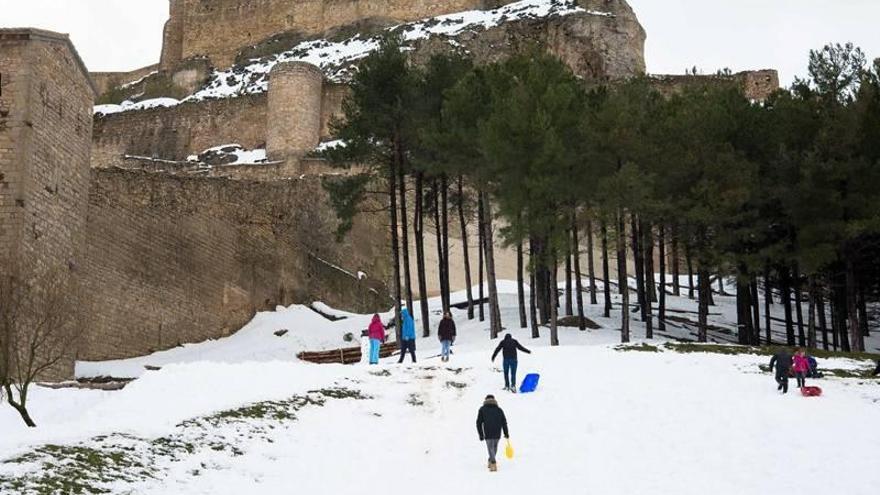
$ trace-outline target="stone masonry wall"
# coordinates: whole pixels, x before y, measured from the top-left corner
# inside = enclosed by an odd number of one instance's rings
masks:
[[[15,273],[23,280],[39,281],[68,277],[76,283],[84,251],[86,206],[88,197],[92,107],[95,95],[94,87],[77,54],[66,36],[37,29],[0,30],[0,79],[4,80],[0,99],[0,242],[3,246],[3,270]],[[72,359],[45,373],[44,379],[68,376],[72,369]],[[40,313],[51,308],[33,308]]]
[[[321,34],[332,28],[348,25],[366,19],[378,18],[393,21],[407,21],[449,13],[487,7],[510,2],[484,0],[222,0],[172,0],[171,17],[166,27],[164,39],[167,46],[163,51],[162,68],[170,68],[178,61],[195,56],[207,56],[218,67],[230,66],[240,49],[280,33],[298,32],[305,36]]]
[[[266,93],[233,98],[194,103],[186,103],[172,107],[120,113],[95,118],[92,160],[93,167],[107,167],[122,155],[146,156],[172,160],[184,160],[189,154],[196,154],[218,145],[237,143],[248,149],[263,148],[266,142],[267,106]]]
[[[271,72],[268,94],[267,141],[267,153],[270,160],[298,159],[316,148],[319,143],[322,117],[323,72],[317,66],[302,62],[288,62],[276,65]]]
[[[156,64],[125,72],[92,72],[90,75],[96,87],[98,95],[102,95],[109,90],[116,87],[134,82],[147,76],[157,71],[159,66]]]
[[[387,290],[376,280],[384,280],[388,271],[381,251],[386,230],[379,216],[362,216],[344,243],[334,242],[336,220],[318,178],[269,182],[187,177],[112,169],[92,171],[92,188],[89,202],[87,250],[84,283],[89,299],[89,330],[79,358],[89,360],[129,357],[190,342],[225,336],[239,329],[258,310],[272,309],[277,305],[323,300],[332,305],[358,311],[388,309]],[[365,271],[370,278],[358,281],[356,272]]]

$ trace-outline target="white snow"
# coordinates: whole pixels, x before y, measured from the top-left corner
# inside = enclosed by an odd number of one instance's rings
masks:
[[[263,148],[248,150],[236,143],[215,146],[207,149],[196,155],[191,155],[187,157],[187,162],[200,162],[200,157],[206,154],[219,155],[230,155],[234,157],[233,161],[223,165],[244,165],[265,163],[268,161],[266,149]]]
[[[321,152],[337,148],[343,148],[348,144],[344,140],[338,139],[336,140],[326,141],[321,143],[316,147],[315,152]]]
[[[589,317],[604,327],[599,330],[560,329],[561,347],[549,348],[547,327],[537,341],[518,325],[515,283],[500,283],[503,325],[534,353],[520,356],[519,378],[532,371],[542,374],[539,389],[535,394],[512,395],[501,391],[500,358],[489,362],[496,342],[488,340],[487,322],[467,321],[464,310],[453,310],[459,331],[451,362],[439,363],[436,337],[418,339],[419,364],[399,366],[393,356],[377,366],[310,365],[294,359],[296,351],[350,346],[341,337],[364,329],[372,315],[358,315],[315,303],[313,308],[345,319],[332,322],[303,305],[258,314],[243,330],[227,338],[122,361],[78,364],[78,375],[141,376],[119,392],[36,389],[31,400],[38,429],[25,429],[9,407],[0,408],[0,460],[45,443],[97,445],[94,436],[123,432],[131,442],[177,434],[193,443],[223,440],[237,445],[238,454],[202,446],[176,460],[160,459],[156,478],[112,482],[111,493],[166,494],[289,494],[292,486],[304,493],[361,494],[367,481],[386,494],[446,494],[457,486],[469,493],[599,493],[752,494],[796,491],[801,494],[872,494],[878,483],[880,399],[877,382],[837,378],[815,380],[826,392],[819,398],[805,398],[794,392],[779,396],[771,376],[758,368],[766,356],[695,353],[618,351],[617,311],[608,320],[586,299]],[[248,423],[227,423],[195,432],[180,422],[260,401],[277,400],[329,386],[347,387],[374,397],[368,400],[334,400],[297,411],[297,420],[266,429],[269,440],[252,434]],[[499,473],[486,473],[484,445],[478,442],[474,425],[475,413],[486,393],[496,394],[508,417],[516,455],[512,462],[502,458]],[[735,316],[734,297],[716,295],[712,323],[727,327]],[[867,363],[844,359],[820,360],[820,367],[864,368]],[[0,477],[19,475],[36,466],[0,463]],[[696,308],[692,300],[669,296],[669,308],[688,312]],[[644,342],[644,328],[635,315],[632,330],[635,344]],[[690,329],[671,327],[666,334],[678,338],[693,336]],[[439,302],[431,299],[432,326],[437,327]],[[377,473],[388,472],[387,483],[376,481]],[[144,371],[144,364],[163,367],[158,371]],[[290,330],[283,338],[273,335],[279,329]],[[462,301],[464,292],[457,292],[452,302]]]
[[[343,81],[349,76],[352,63],[365,57],[379,48],[381,36],[367,37],[356,35],[343,41],[335,42],[322,39],[301,42],[287,51],[261,59],[252,59],[242,67],[238,66],[216,71],[204,88],[180,101],[164,98],[156,104],[153,100],[145,100],[138,103],[125,102],[121,105],[101,105],[95,107],[95,114],[108,114],[161,106],[173,106],[181,102],[233,97],[253,93],[267,92],[269,73],[276,64],[291,61],[303,61],[319,66],[330,80]],[[390,27],[387,31],[400,31],[405,44],[435,36],[445,37],[454,47],[459,45],[453,37],[468,31],[478,31],[496,27],[506,22],[528,19],[549,18],[580,13],[598,16],[611,17],[610,13],[583,9],[572,0],[522,0],[491,10],[474,10],[435,17]]]
[[[172,98],[163,97],[161,98],[148,99],[139,102],[125,101],[120,104],[112,104],[96,105],[94,108],[94,115],[107,115],[134,110],[143,110],[162,107],[170,107],[178,105],[182,101]]]

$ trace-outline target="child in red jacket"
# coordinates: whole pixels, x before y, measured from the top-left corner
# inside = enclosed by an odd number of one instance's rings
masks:
[[[797,386],[802,389],[805,385],[805,378],[809,368],[809,362],[803,351],[799,347],[795,352],[793,359],[793,366],[792,368],[797,380]]]

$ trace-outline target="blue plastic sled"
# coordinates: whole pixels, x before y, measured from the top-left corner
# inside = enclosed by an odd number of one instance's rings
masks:
[[[538,385],[538,383],[541,375],[534,373],[526,375],[521,385],[520,389],[520,393],[530,393],[535,391]]]

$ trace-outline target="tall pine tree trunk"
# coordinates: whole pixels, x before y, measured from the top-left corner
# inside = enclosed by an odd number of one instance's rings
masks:
[[[558,302],[555,304],[550,304],[550,346],[559,346],[558,331],[558,316],[557,312],[558,308]],[[554,261],[554,268],[558,263],[558,255],[554,249],[553,255]],[[556,290],[556,274],[554,269],[554,293],[558,295],[558,290]]]
[[[801,300],[802,300],[801,279],[798,262],[793,264],[793,290],[795,301],[795,311],[798,330],[798,345],[803,348],[806,344],[806,337],[804,329],[804,323]]]
[[[854,263],[851,255],[848,255],[845,262],[846,272],[845,276],[846,292],[846,311],[849,330],[851,352],[864,352],[864,343],[857,307],[857,294],[858,288]]]
[[[593,231],[592,220],[588,219],[586,228],[587,232],[588,267],[590,299],[591,305],[597,305],[597,294],[595,277],[594,258],[594,252]]]
[[[478,193],[478,248],[479,246],[478,263],[479,267],[478,274],[478,281],[479,285],[478,290],[478,314],[480,322],[484,321],[485,317],[484,308],[484,269],[485,239],[484,216],[484,211],[483,198],[482,194]]]
[[[621,343],[628,343],[630,340],[629,315],[629,293],[626,256],[627,246],[625,228],[625,214],[622,210],[618,210],[617,217],[617,250],[618,272],[618,281],[621,294]]]
[[[823,349],[827,351],[829,347],[828,333],[825,308],[824,297],[821,291],[817,291],[817,315],[819,328],[822,334]]]
[[[441,178],[441,223],[442,227],[441,234],[443,245],[443,260],[442,258],[444,283],[443,284],[444,291],[443,298],[443,304],[444,312],[449,311],[451,305],[450,294],[451,290],[450,285],[449,244],[448,191],[448,178],[444,173]]]
[[[642,234],[641,223],[635,214],[631,214],[632,246],[636,276],[637,298],[641,319],[646,324],[646,333],[651,334],[652,332],[651,323],[648,316],[647,304],[648,298],[645,283],[645,276],[644,255],[641,242]]]
[[[671,260],[672,268],[672,285],[673,283],[672,291],[674,296],[679,297],[681,296],[680,287],[680,258],[679,254],[678,231],[674,223],[672,229],[672,262]]]
[[[537,293],[537,307],[541,324],[546,324],[550,322],[550,306],[554,303],[551,293],[551,278],[550,269],[547,265],[549,254],[546,239],[536,236],[531,236],[530,241],[534,256],[531,261],[535,268],[536,285],[535,289]]]
[[[415,195],[414,232],[416,247],[417,269],[417,275],[420,298],[420,309],[423,328],[423,336],[427,338],[430,334],[430,322],[426,276],[426,269],[424,245],[424,219],[423,174],[419,171],[416,175]]]
[[[448,310],[446,298],[447,290],[445,284],[446,278],[444,274],[445,267],[444,262],[442,231],[440,212],[440,200],[439,181],[435,178],[432,182],[433,218],[435,229],[435,237],[438,263],[437,261],[441,303],[444,312]]]
[[[791,293],[791,276],[787,266],[780,266],[779,270],[780,274],[780,288],[782,301],[784,310],[784,314],[786,333],[786,342],[788,346],[792,346],[796,345],[794,326],[792,314]]]
[[[401,240],[404,283],[406,301],[407,307],[412,314],[414,314],[412,288],[410,266],[408,225],[406,191],[406,177],[404,173],[403,167],[398,167],[398,174],[399,179],[398,183],[399,189],[401,215],[400,213],[401,231],[402,236]]]
[[[807,343],[807,347],[813,349],[817,347],[816,338],[816,285],[814,276],[810,275],[808,278],[808,320]]]
[[[766,344],[768,346],[772,345],[772,328],[771,307],[773,303],[772,293],[772,289],[770,281],[770,271],[769,264],[765,264],[764,271],[764,297]]]
[[[749,286],[750,292],[750,298],[752,305],[754,331],[753,344],[760,345],[761,335],[760,312],[760,301],[758,287],[758,279],[757,274],[753,274],[751,278]]]
[[[483,224],[484,230],[486,267],[488,286],[490,322],[490,337],[493,339],[497,338],[501,330],[500,312],[497,289],[495,269],[493,231],[492,208],[491,203],[486,192],[481,191],[480,193],[483,200],[483,214],[484,212]]]
[[[688,298],[693,300],[695,298],[694,293],[695,288],[694,283],[694,279],[693,262],[690,248],[687,244],[685,247],[685,254],[687,267],[688,277]]]
[[[580,252],[579,235],[575,213],[572,216],[572,225],[571,250],[574,254],[574,264],[576,287],[576,300],[578,323],[579,330],[583,331],[586,329],[584,313],[583,291],[580,261]]]
[[[658,331],[665,331],[666,305],[666,287],[667,283],[666,278],[667,274],[666,259],[666,238],[665,225],[661,223],[659,227],[658,235],[659,279],[659,297],[658,320]]]
[[[536,339],[540,337],[536,303],[536,281],[535,272],[534,253],[532,249],[531,242],[529,246],[530,261],[529,265],[530,281],[530,309],[531,331],[531,336]]]
[[[645,264],[646,285],[647,293],[647,299],[648,303],[654,303],[658,301],[656,286],[654,258],[654,241],[653,226],[649,223],[644,223],[639,227],[642,232],[644,241],[643,248]]]
[[[565,265],[565,316],[573,316],[573,301],[572,278],[572,257],[577,255],[571,251],[571,243],[567,241],[565,252],[566,256]],[[571,238],[570,232],[566,232],[566,238],[570,240]]]
[[[860,283],[858,285],[858,314],[860,327],[860,331],[862,336],[862,340],[870,335],[870,331],[868,323],[867,306],[867,301],[866,301],[864,285]]]
[[[750,285],[749,283],[750,275],[747,268],[743,263],[737,267],[736,286],[737,327],[738,329],[738,343],[745,345],[749,345],[753,344],[754,328],[752,321],[752,305],[750,297]]]
[[[831,290],[829,302],[831,313],[831,322],[832,344],[833,351],[837,351],[839,346],[840,324],[839,290],[836,286],[836,281],[832,279],[831,286]]]
[[[401,285],[400,280],[401,276],[400,265],[398,213],[397,198],[397,186],[396,182],[397,172],[397,161],[391,163],[388,175],[388,181],[390,204],[391,236],[392,261],[393,269],[393,293],[395,309],[395,329],[397,342],[401,342]]]
[[[517,244],[517,288],[520,324],[520,328],[527,328],[528,322],[527,324],[524,289],[524,274],[523,276],[524,262],[523,245],[521,239]]]
[[[464,197],[463,177],[459,174],[458,181],[458,194],[459,198],[458,207],[458,212],[463,250],[463,256],[465,276],[467,304],[467,318],[471,321],[474,317],[474,305],[472,289],[472,280],[470,266],[469,247],[468,242],[467,223],[465,219],[464,206]]]
[[[609,260],[609,253],[607,229],[607,225],[604,218],[601,223],[601,243],[602,247],[603,281],[604,309],[603,317],[610,318],[611,310],[612,310],[611,287]]]
[[[705,343],[708,339],[708,327],[709,297],[711,293],[711,285],[709,269],[700,261],[698,267],[697,281],[698,283],[698,342]]]

